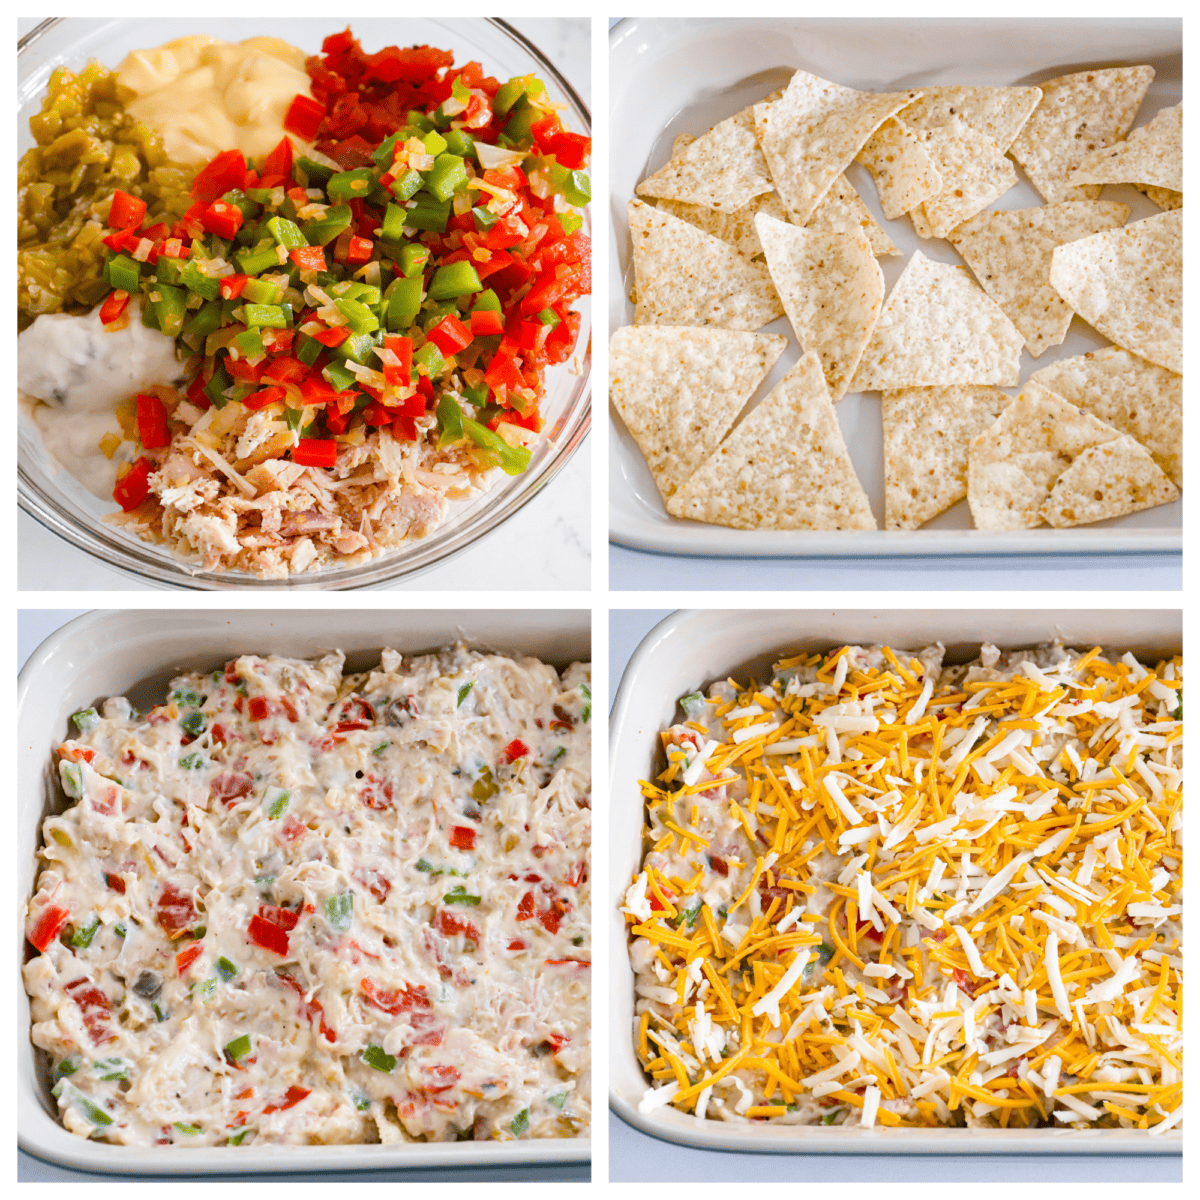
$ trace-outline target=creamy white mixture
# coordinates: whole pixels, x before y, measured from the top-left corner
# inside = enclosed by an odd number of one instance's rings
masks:
[[[172,384],[182,378],[183,368],[176,355],[174,339],[143,325],[136,312],[125,328],[111,331],[102,326],[98,307],[87,315],[43,314],[18,335],[18,388],[23,397],[44,403],[30,405],[32,418],[41,432],[44,447],[57,462],[99,498],[111,503],[120,457],[108,459],[98,446],[105,433],[121,434],[115,411],[117,405],[153,384]]]
[[[140,716],[120,697],[74,717],[79,735],[58,748],[60,777],[75,805],[44,822],[43,871],[28,910],[26,936],[40,952],[23,969],[33,1011],[33,1041],[51,1056],[60,1118],[79,1135],[130,1144],[321,1143],[582,1136],[589,1125],[589,990],[590,695],[586,665],[567,668],[458,648],[416,659],[385,650],[378,670],[344,678],[340,654],[313,662],[248,656],[172,681],[167,702]]]

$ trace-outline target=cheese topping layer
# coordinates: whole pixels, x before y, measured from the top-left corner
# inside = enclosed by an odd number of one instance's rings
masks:
[[[340,653],[313,662],[244,656],[213,672],[175,678],[167,701],[141,717],[120,697],[74,716],[79,736],[59,747],[59,775],[74,806],[44,821],[43,867],[27,915],[26,936],[40,952],[23,969],[33,1011],[33,1041],[52,1056],[55,1094],[64,1125],[77,1134],[130,1144],[320,1143],[583,1136],[590,1122],[589,993],[590,692],[588,667],[575,663],[561,676],[548,664],[459,648],[417,658],[385,650],[377,670],[345,677]]]
[[[1162,1134],[1182,1121],[1182,658],[1146,667],[1128,653],[1116,660],[1053,646],[1003,653],[986,644],[973,665],[943,668],[941,645],[913,654],[884,647],[854,647],[781,661],[762,690],[730,680],[681,699],[686,720],[661,733],[668,768],[642,788],[647,801],[646,854],[623,903],[636,978],[635,1043],[651,1083],[640,1106],[645,1113],[668,1103],[702,1118],[787,1124],[1127,1127]]]

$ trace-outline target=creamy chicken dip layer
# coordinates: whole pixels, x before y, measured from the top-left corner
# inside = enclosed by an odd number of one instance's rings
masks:
[[[120,697],[74,715],[77,735],[58,747],[58,773],[73,805],[45,821],[36,893],[28,905],[26,936],[38,953],[23,968],[33,1014],[32,1040],[52,1058],[53,1092],[63,1124],[78,1135],[121,1143],[190,1145],[442,1141],[585,1136],[589,1125],[590,668],[577,662],[560,675],[547,663],[457,648],[415,658],[386,649],[374,671],[344,676],[341,653],[311,661],[243,655],[210,674],[184,674],[171,682],[168,700],[142,715]]]
[[[1079,653],[1057,644],[1003,653],[988,644],[969,666],[943,666],[941,645],[915,652],[858,646],[783,660],[763,684],[726,681],[680,699],[684,719],[661,733],[667,768],[642,788],[647,801],[644,860],[624,899],[636,985],[634,1038],[649,1081],[642,1112],[670,1104],[699,1118],[792,1125],[1131,1128],[1162,1135],[1182,1120],[1182,657],[1145,665],[1130,654]]]

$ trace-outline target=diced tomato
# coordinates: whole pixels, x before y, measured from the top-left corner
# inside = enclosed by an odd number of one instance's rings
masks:
[[[124,315],[128,307],[130,299],[130,292],[119,289],[111,292],[102,305],[100,311],[100,320],[103,325],[109,325],[116,321]]]
[[[450,836],[450,843],[455,849],[470,850],[475,849],[476,830],[470,827],[460,826],[452,826]]]
[[[306,466],[331,468],[337,464],[338,443],[334,440],[301,438],[291,454],[294,462]]]
[[[291,249],[289,257],[303,271],[323,271],[328,269],[323,246],[306,246]]]
[[[118,230],[133,230],[139,228],[147,210],[147,202],[134,196],[118,188],[113,195],[108,221],[108,227]]]
[[[125,476],[115,484],[112,498],[127,512],[132,511],[145,501],[149,493],[148,480],[152,467],[149,461],[143,457],[139,457]]]
[[[199,957],[202,952],[202,946],[199,944],[194,944],[185,950],[178,953],[175,957],[177,972],[179,975],[183,975],[191,964]]]
[[[170,444],[170,439],[165,408],[161,400],[154,396],[138,394],[136,398],[137,418],[139,436],[143,446],[148,449],[160,448]]]
[[[191,191],[192,199],[207,206],[227,192],[235,189],[242,190],[246,187],[246,165],[244,156],[240,150],[234,149],[218,153],[200,172],[194,180]]]
[[[39,951],[45,951],[58,935],[69,918],[70,913],[68,909],[52,905],[41,912],[27,936],[31,944]]]
[[[590,266],[586,263],[573,264],[561,264],[543,273],[521,303],[521,313],[525,316],[532,316],[562,300],[574,299],[590,290]]]
[[[158,900],[156,920],[165,933],[174,941],[194,925],[197,915],[190,894],[180,891],[172,881],[165,881]]]
[[[293,162],[293,147],[289,138],[284,136],[266,157],[257,165],[261,176],[280,175],[287,177],[291,175]]]
[[[489,336],[502,334],[504,329],[503,319],[499,313],[489,310],[482,310],[471,314],[471,331],[474,336]]]
[[[466,347],[473,340],[473,334],[454,314],[449,314],[429,332],[427,338],[436,345],[445,356],[450,357]]]

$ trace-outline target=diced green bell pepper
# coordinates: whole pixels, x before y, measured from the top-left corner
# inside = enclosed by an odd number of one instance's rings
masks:
[[[430,130],[423,135],[423,141],[426,153],[435,157],[443,153],[447,147],[447,140],[436,130]]]
[[[281,303],[286,289],[279,283],[268,280],[255,278],[247,281],[242,292],[244,302],[267,305],[277,305]]]
[[[439,200],[445,201],[467,185],[468,175],[463,158],[455,154],[443,153],[437,156],[435,163],[426,183],[427,190]]]
[[[406,223],[409,227],[426,231],[445,232],[452,209],[452,201],[449,199],[439,202],[431,196],[418,195],[416,206],[407,210]]]
[[[302,227],[302,231],[309,245],[326,245],[333,241],[345,230],[349,227],[353,219],[352,210],[346,205],[338,205],[328,209],[323,217],[305,223]]]
[[[140,264],[130,256],[123,254],[117,254],[108,261],[106,269],[107,280],[115,290],[125,290],[134,295],[139,291],[140,283]]]
[[[496,223],[499,218],[485,207],[476,206],[472,210],[476,231],[482,233],[486,233]]]
[[[204,389],[205,394],[216,408],[221,409],[228,403],[228,398],[223,394],[232,384],[232,380],[219,361],[215,368],[211,379]]]
[[[326,898],[324,907],[327,920],[334,929],[343,932],[349,928],[353,920],[353,894],[350,890]]]
[[[309,245],[302,231],[295,223],[280,216],[276,216],[269,219],[267,223],[268,229],[277,242],[289,250]]]
[[[99,916],[93,916],[87,924],[76,929],[69,940],[73,948],[89,948],[101,924]]]
[[[429,291],[430,297],[439,300],[451,299],[478,292],[482,289],[482,284],[474,267],[469,260],[461,260],[437,269],[432,278]]]
[[[185,260],[164,256],[160,256],[155,268],[155,275],[158,283],[164,283],[170,286],[182,286],[182,277]]]
[[[470,311],[474,313],[480,311],[491,311],[499,313],[504,311],[495,291],[489,288],[479,293]]]
[[[218,299],[220,292],[219,279],[204,274],[193,259],[189,259],[183,266],[180,272],[180,284],[188,290],[201,296],[206,300],[210,301]]]
[[[516,101],[525,94],[526,86],[524,78],[515,76],[500,86],[492,102],[493,112],[500,117],[509,113]]]
[[[325,347],[314,338],[302,333],[297,340],[295,355],[301,362],[308,366],[312,366]]]
[[[333,174],[324,187],[331,201],[343,202],[355,199],[365,199],[369,194],[376,180],[376,176],[371,168],[364,167]]]
[[[338,297],[334,301],[335,307],[346,317],[349,328],[356,334],[369,333],[379,328],[379,322],[374,312],[364,304],[357,300]]]
[[[506,474],[515,475],[523,473],[529,465],[531,455],[528,448],[522,446],[512,447],[501,437],[478,422],[464,416],[463,420],[464,432],[481,448],[492,451],[499,457],[499,464]]]
[[[446,360],[438,346],[432,342],[428,342],[413,354],[414,366],[425,366],[425,372],[430,378],[434,378],[441,374],[445,367]]]
[[[225,1045],[224,1049],[231,1059],[237,1061],[249,1054],[252,1048],[251,1036],[243,1033]]]
[[[459,129],[451,129],[444,134],[447,151],[463,158],[477,158],[473,138],[463,130]]]
[[[154,302],[159,329],[168,336],[175,337],[181,332],[188,311],[186,305],[186,292],[181,289],[160,284],[155,290],[161,299]]]
[[[245,359],[253,362],[265,354],[265,347],[259,329],[249,328],[236,335],[234,342]]]
[[[275,246],[266,246],[260,249],[240,251],[235,256],[235,261],[240,272],[247,275],[256,276],[266,270],[279,268],[281,264]]]
[[[383,1073],[390,1073],[395,1067],[397,1063],[397,1058],[387,1053],[380,1047],[374,1044],[369,1044],[361,1054],[361,1061],[368,1066]]]
[[[392,183],[390,190],[392,196],[398,201],[402,202],[412,199],[424,184],[424,176],[418,171],[410,169]]]
[[[276,305],[247,304],[243,306],[245,324],[252,327],[286,328],[289,323],[285,311],[285,306]]]
[[[339,391],[349,391],[357,386],[357,376],[347,368],[337,363],[331,363],[323,369],[323,375],[330,385]]]
[[[297,158],[296,164],[304,173],[308,181],[308,187],[322,187],[332,177],[333,169],[304,156]]]
[[[419,273],[413,276],[395,280],[389,289],[387,316],[388,330],[395,331],[406,329],[412,325],[419,311],[423,297],[423,279]]]
[[[437,406],[437,416],[440,428],[438,447],[443,448],[460,440],[464,437],[462,418],[462,410],[452,397],[447,395],[440,399]]]

